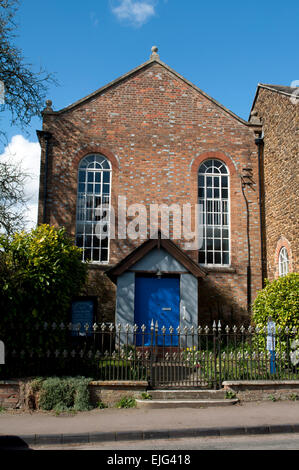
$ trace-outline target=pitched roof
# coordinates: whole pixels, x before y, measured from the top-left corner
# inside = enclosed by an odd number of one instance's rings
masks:
[[[115,266],[106,271],[106,273],[113,282],[116,282],[117,277],[124,273],[145,256],[154,248],[162,248],[166,251],[182,265],[193,275],[198,278],[202,278],[207,275],[207,271],[195,262],[182,250],[174,243],[170,240],[161,238],[161,233],[159,232],[157,239],[150,239],[146,241],[138,247],[126,257],[123,259]]]
[[[299,87],[294,87],[278,85],[266,84],[259,84],[260,87],[272,90],[278,92],[282,94],[292,95],[292,93]]]
[[[297,89],[298,91],[298,87],[293,87],[280,85],[266,84],[259,83],[257,87],[256,92],[251,109],[250,114],[251,114],[258,96],[258,95],[260,88],[266,89],[273,92],[277,92],[278,93],[287,96],[291,96]],[[250,115],[249,118],[250,120]]]
[[[196,91],[213,103],[222,110],[241,123],[247,126],[256,126],[238,116],[227,108],[214,99],[204,92],[191,82],[182,76],[159,59],[159,57],[152,57],[146,62],[137,67],[113,81],[100,88],[92,93],[68,106],[57,111],[53,111],[52,109],[46,109],[43,113],[58,115],[64,113],[73,109],[83,103],[101,94],[110,88],[116,85],[132,76],[142,70],[150,66],[154,63],[157,63],[167,70],[169,72],[178,78],[183,81]]]

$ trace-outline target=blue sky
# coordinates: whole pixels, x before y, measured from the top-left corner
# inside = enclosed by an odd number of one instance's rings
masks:
[[[51,86],[48,96],[52,101],[55,110],[65,107],[148,60],[152,44],[159,46],[160,59],[235,113],[247,120],[258,82],[288,85],[299,78],[298,61],[299,1],[289,0],[284,6],[281,2],[265,0],[245,2],[232,0],[207,2],[191,0],[22,0],[17,19],[19,25],[17,43],[24,55],[36,70],[41,66],[54,73],[59,83],[59,87]],[[0,124],[7,132],[9,141],[20,134],[26,141],[37,143],[36,130],[42,128],[39,118],[33,119],[27,135],[18,128],[11,128],[3,115]]]
[[[61,108],[86,95],[149,59],[151,45],[159,46],[160,59],[241,117],[247,119],[258,82],[288,85],[299,77],[298,63],[299,3],[291,0],[287,4],[287,8],[283,8],[281,2],[263,0],[246,2],[234,1],[224,1],[203,2],[196,0],[84,0],[22,0],[18,16],[19,34],[17,42],[30,62],[37,68],[42,66],[55,73],[60,86],[49,89],[49,96],[53,101],[55,109]],[[33,120],[29,138],[36,140],[34,128],[40,128],[40,120]],[[19,129],[10,129],[9,134],[14,135]]]

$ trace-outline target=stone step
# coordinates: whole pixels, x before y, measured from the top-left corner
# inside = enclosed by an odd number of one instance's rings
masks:
[[[226,399],[226,390],[189,389],[179,389],[175,390],[169,389],[157,389],[148,391],[149,399],[137,399],[137,408],[145,408],[149,409],[160,408],[176,408],[180,407],[193,408],[201,408],[213,406],[228,406],[236,404],[239,400],[236,398]]]
[[[225,399],[226,395],[226,391],[222,390],[212,390],[202,389],[198,390],[194,389],[182,390],[183,389],[173,390],[160,389],[158,390],[152,390],[147,392],[151,395],[153,400],[195,400],[218,399]]]
[[[203,408],[221,406],[231,406],[237,404],[239,400],[237,399],[209,399],[195,400],[197,399],[189,400],[142,400],[136,399],[137,408],[147,409],[168,408]]]

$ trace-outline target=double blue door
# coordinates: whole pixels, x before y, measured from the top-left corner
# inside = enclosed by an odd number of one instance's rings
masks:
[[[178,346],[178,339],[176,333],[176,329],[179,325],[180,321],[180,285],[179,278],[171,277],[164,277],[160,278],[154,277],[135,277],[135,322],[138,326],[139,333],[137,337],[137,345],[142,345],[141,327],[144,323],[146,327],[144,338],[144,345],[151,345],[151,339],[150,331],[152,320],[156,326],[158,321],[159,330],[156,339],[156,344],[170,346]],[[174,329],[174,334],[170,339],[169,328],[171,325]],[[163,341],[163,335],[161,329],[164,325],[166,329],[166,332]]]

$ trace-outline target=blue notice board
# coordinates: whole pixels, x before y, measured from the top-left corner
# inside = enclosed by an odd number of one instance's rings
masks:
[[[71,315],[72,313],[72,319],[71,321],[73,325],[77,325],[80,323],[81,326],[79,331],[79,335],[86,335],[86,330],[85,325],[87,324],[89,325],[88,334],[92,334],[92,327],[94,322],[95,306],[95,301],[92,299],[79,299],[81,300],[76,300],[72,302]],[[76,332],[72,334],[77,334]]]

